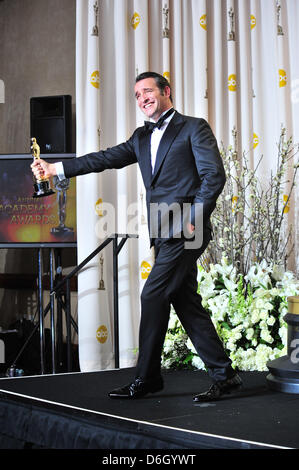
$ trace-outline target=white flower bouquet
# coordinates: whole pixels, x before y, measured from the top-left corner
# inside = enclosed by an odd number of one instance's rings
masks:
[[[288,309],[287,296],[299,295],[299,282],[291,272],[286,272],[276,265],[268,264],[264,261],[254,264],[245,277],[237,273],[233,265],[228,263],[227,258],[222,258],[221,263],[210,266],[210,271],[206,271],[199,266],[198,283],[198,291],[202,298],[202,303],[209,313],[216,329],[232,362],[233,367],[245,371],[251,370],[263,371],[267,370],[267,362],[283,355],[287,354],[287,325],[283,318]],[[171,311],[170,321],[162,357],[162,366],[166,368],[173,368],[186,367],[200,369],[204,368],[204,364],[198,356],[174,311]]]

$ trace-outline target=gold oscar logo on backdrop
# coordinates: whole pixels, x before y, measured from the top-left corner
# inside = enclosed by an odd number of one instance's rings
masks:
[[[97,330],[96,335],[97,341],[102,344],[103,344],[107,341],[108,335],[108,330],[106,326],[105,325],[101,325]]]
[[[232,199],[232,212],[233,214],[236,210],[237,205],[238,201],[238,196],[233,196]]]
[[[253,146],[254,150],[258,145],[259,143],[259,139],[257,135],[258,134],[253,133]]]
[[[95,206],[95,210],[98,216],[102,217],[103,215],[103,199],[101,198],[99,198],[96,203]]]
[[[148,262],[144,260],[141,264],[141,277],[143,280],[147,279],[151,271],[151,266]]]
[[[228,78],[228,89],[231,91],[236,91],[237,87],[236,74],[230,74]]]
[[[201,27],[205,30],[207,30],[207,16],[208,15],[204,14],[200,17],[199,23]]]
[[[279,87],[285,87],[287,83],[287,78],[285,70],[281,69],[279,69]]]
[[[95,70],[91,75],[90,81],[91,85],[98,89],[99,89],[100,85],[100,78],[99,71]]]
[[[283,212],[286,213],[288,213],[290,209],[289,196],[287,195],[283,195],[283,202],[284,208]]]
[[[135,12],[131,19],[131,25],[135,31],[136,29],[139,25],[141,21],[141,19],[140,15],[136,12]]]
[[[252,14],[251,13],[250,22],[251,29],[254,29],[256,25],[256,19],[254,15]]]
[[[163,73],[163,77],[167,79],[170,84],[170,72],[166,71]]]

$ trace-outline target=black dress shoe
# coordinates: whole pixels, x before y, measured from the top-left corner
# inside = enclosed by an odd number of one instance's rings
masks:
[[[193,401],[198,402],[206,402],[213,401],[217,400],[226,395],[231,393],[233,391],[239,390],[242,386],[242,381],[238,374],[235,374],[233,377],[223,381],[218,381],[213,384],[208,391],[197,395],[193,397]]]
[[[133,382],[121,388],[112,391],[107,394],[111,398],[120,398],[133,399],[140,398],[144,396],[149,393],[154,393],[159,391],[163,389],[163,381],[161,377],[157,379],[150,381],[145,381],[137,377]]]

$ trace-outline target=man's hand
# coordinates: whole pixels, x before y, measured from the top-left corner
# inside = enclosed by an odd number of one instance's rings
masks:
[[[31,165],[31,168],[34,175],[36,179],[47,179],[51,177],[56,175],[56,169],[55,164],[51,164],[42,159],[35,159]]]

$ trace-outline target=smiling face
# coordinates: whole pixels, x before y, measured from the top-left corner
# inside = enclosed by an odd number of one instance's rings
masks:
[[[167,110],[172,107],[172,103],[170,99],[170,89],[167,85],[162,92],[157,85],[154,78],[150,77],[139,81],[135,84],[135,96],[137,100],[138,105],[141,110],[147,117],[157,121],[161,114]]]

